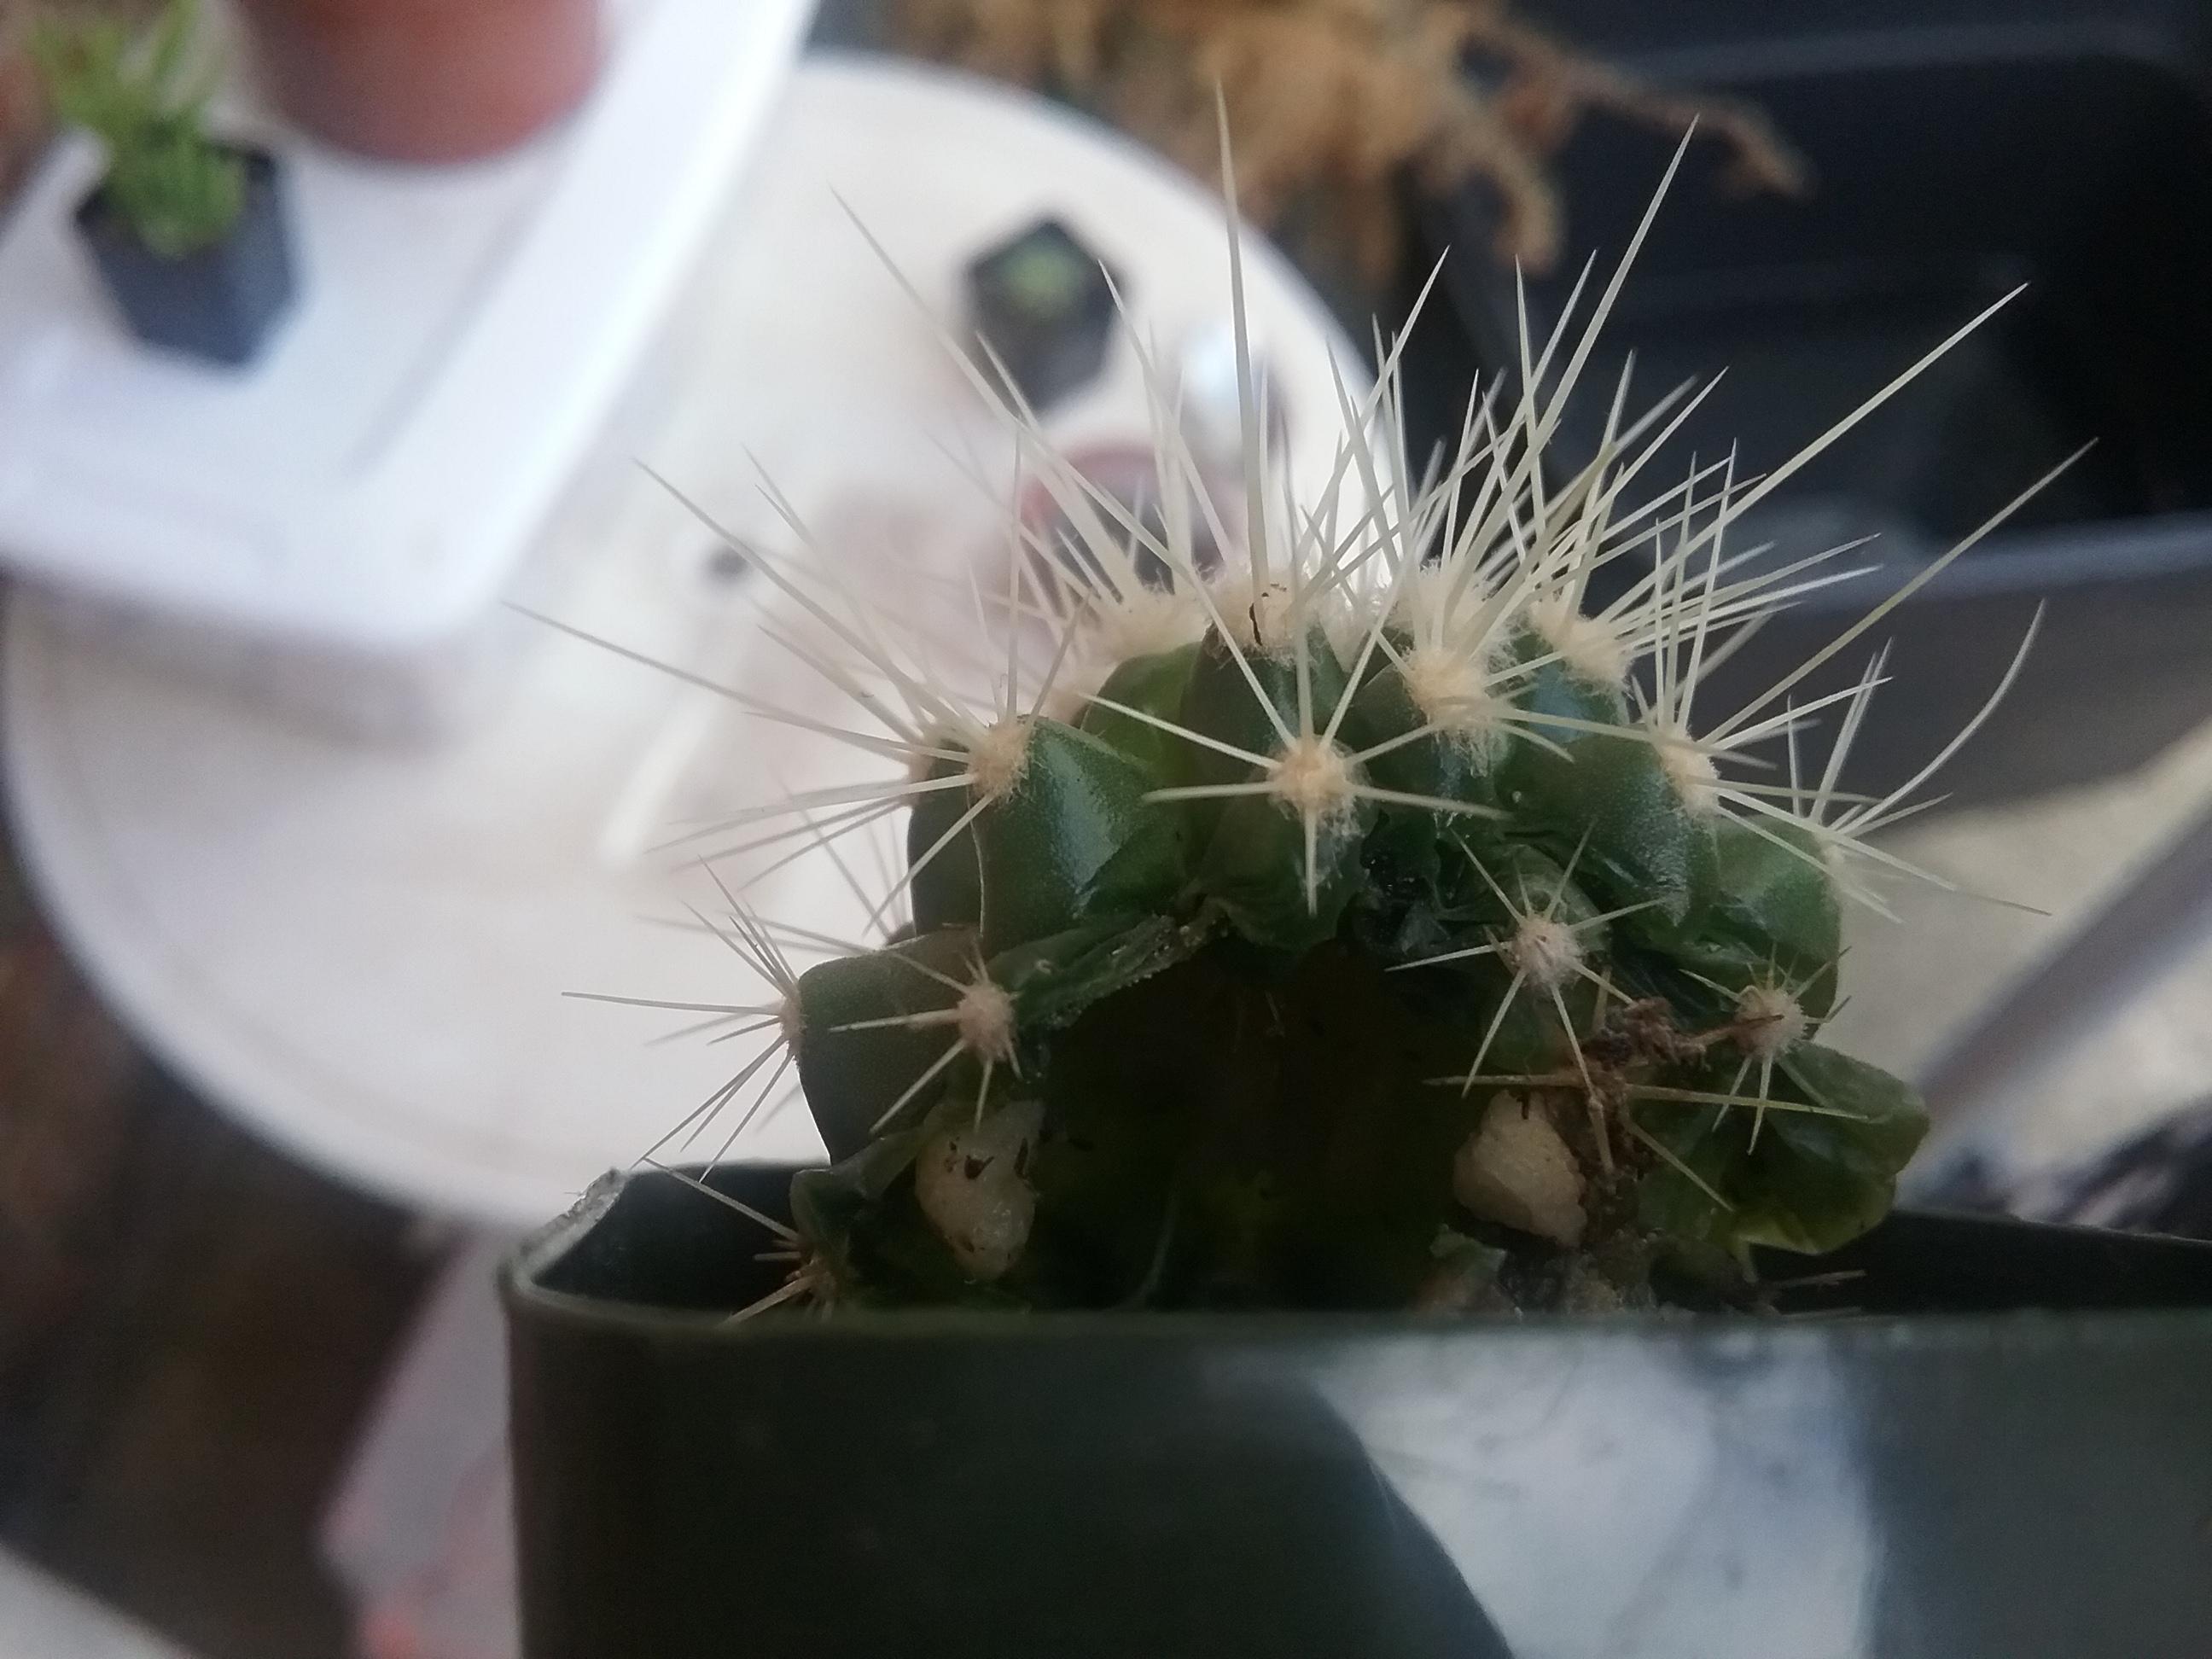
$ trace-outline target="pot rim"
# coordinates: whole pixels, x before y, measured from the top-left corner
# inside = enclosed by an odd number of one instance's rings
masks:
[[[1480,1316],[1363,1311],[1340,1312],[1175,1310],[1115,1312],[1054,1311],[1009,1315],[972,1309],[855,1310],[830,1319],[764,1318],[732,1326],[729,1314],[605,1301],[533,1285],[511,1267],[501,1273],[501,1296],[511,1316],[576,1333],[651,1341],[704,1339],[717,1346],[954,1342],[977,1347],[1059,1346],[1079,1340],[1121,1347],[1184,1343],[1211,1337],[1226,1350],[1306,1347],[1321,1340],[1350,1350],[1375,1343],[1449,1336],[1495,1341],[1556,1341],[1564,1332],[1595,1342],[1741,1352],[1749,1345],[1881,1347],[1909,1340],[1916,1347],[1978,1351],[2016,1346],[2024,1354],[2081,1344],[2162,1346],[2176,1334],[2212,1334],[2212,1310],[2022,1310],[1995,1314],[1893,1314],[1813,1321],[1741,1313]]]
[[[610,1212],[629,1178],[617,1171],[599,1180],[573,1209],[526,1238],[501,1265],[499,1289],[510,1320],[610,1336],[708,1340],[714,1345],[956,1341],[980,1346],[1090,1341],[1134,1346],[1213,1336],[1243,1348],[1332,1340],[1352,1346],[1382,1339],[1480,1335],[1484,1340],[1553,1340],[1569,1330],[1590,1340],[1680,1347],[1741,1348],[1746,1343],[1882,1346],[1908,1338],[1917,1345],[1987,1350],[1995,1341],[2041,1350],[2080,1340],[2157,1341],[2179,1330],[2212,1330],[2212,1302],[2203,1306],[1889,1314],[1802,1317],[1729,1312],[1687,1315],[1679,1311],[1493,1316],[1383,1310],[1043,1310],[1012,1314],[975,1309],[852,1310],[832,1319],[767,1318],[732,1322],[732,1311],[676,1308],[550,1288],[539,1279]],[[2117,1230],[1913,1207],[1911,1214],[1967,1219],[2016,1234],[2177,1246],[2212,1262],[2212,1242],[2120,1232]]]

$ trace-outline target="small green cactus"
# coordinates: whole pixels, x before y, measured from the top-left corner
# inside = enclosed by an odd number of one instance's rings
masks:
[[[208,137],[203,118],[209,90],[189,83],[186,72],[198,16],[198,0],[168,0],[144,41],[136,41],[125,23],[111,19],[65,20],[45,15],[33,27],[30,45],[49,100],[62,121],[91,133],[106,149],[107,171],[102,188],[115,210],[151,252],[179,259],[222,240],[244,211],[247,176],[240,157]]]
[[[879,946],[793,969],[778,932],[733,898],[728,935],[775,987],[752,1016],[796,1071],[832,1162],[793,1182],[794,1277],[775,1297],[858,1306],[1588,1309],[1648,1306],[1664,1292],[1734,1296],[1748,1246],[1826,1251],[1880,1220],[1926,1121],[1908,1086],[1819,1041],[1838,996],[1842,901],[1882,902],[1869,878],[1904,866],[1864,840],[1908,807],[1840,793],[1838,769],[1882,673],[1880,656],[1847,693],[1793,702],[1806,673],[1875,626],[1902,591],[1781,684],[1711,726],[1692,726],[1699,684],[1727,642],[1837,571],[1826,553],[1778,565],[1731,558],[1728,528],[1791,470],[1747,486],[1724,461],[1632,508],[1623,494],[1670,429],[1674,400],[1625,425],[1625,384],[1600,455],[1564,485],[1538,465],[1589,346],[1553,374],[1540,347],[1511,408],[1478,404],[1457,453],[1425,489],[1395,436],[1395,356],[1363,404],[1343,394],[1340,477],[1360,505],[1340,523],[1290,508],[1246,364],[1242,517],[1206,495],[1152,363],[1162,477],[1193,484],[1194,512],[1147,520],[1086,485],[1018,409],[1008,410],[1030,467],[1085,542],[1074,559],[1032,538],[1012,560],[988,696],[958,696],[933,668],[944,657],[818,560],[746,555],[832,641],[813,657],[873,725],[849,740],[905,768],[884,785],[793,800],[815,842],[907,807],[906,924]],[[1595,571],[1633,558],[1642,574],[1602,609],[1584,603]],[[1800,774],[1797,733],[1824,719],[1835,738],[1820,776]],[[1196,529],[1231,554],[1228,574],[1200,577]],[[756,710],[825,730],[819,715]]]

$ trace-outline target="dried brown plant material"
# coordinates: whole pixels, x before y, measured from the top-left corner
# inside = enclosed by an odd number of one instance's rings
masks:
[[[904,40],[922,53],[1069,99],[1143,137],[1203,178],[1218,175],[1215,89],[1227,100],[1242,205],[1256,222],[1273,227],[1295,212],[1330,227],[1364,275],[1386,276],[1401,252],[1395,191],[1401,173],[1433,191],[1483,177],[1500,198],[1495,252],[1540,273],[1558,263],[1565,217],[1547,164],[1592,110],[1677,134],[1693,124],[1730,152],[1729,182],[1739,188],[1797,195],[1808,185],[1806,165],[1754,108],[1661,89],[1582,54],[1514,15],[1510,0],[901,0]],[[1488,85],[1467,71],[1467,55],[1478,50],[1502,64],[1502,78]]]

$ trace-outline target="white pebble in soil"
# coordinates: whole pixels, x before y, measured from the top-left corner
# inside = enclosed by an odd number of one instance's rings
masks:
[[[987,1283],[1002,1277],[1021,1256],[1035,1218],[1036,1198],[1023,1173],[1042,1118],[1042,1106],[1024,1102],[998,1109],[977,1125],[963,1118],[932,1137],[916,1158],[915,1196],[928,1221],[969,1277]]]
[[[1480,1125],[1455,1155],[1453,1193],[1462,1206],[1479,1218],[1573,1249],[1579,1246],[1588,1222],[1583,1202],[1585,1178],[1572,1152],[1547,1117],[1521,1096],[1502,1092],[1492,1097]]]

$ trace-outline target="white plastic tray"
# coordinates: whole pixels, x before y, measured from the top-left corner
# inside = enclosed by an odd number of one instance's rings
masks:
[[[496,596],[609,407],[714,219],[737,165],[785,77],[813,0],[628,0],[610,9],[611,46],[603,79],[580,112],[553,133],[496,161],[459,168],[401,167],[347,158],[245,116],[287,158],[304,288],[301,305],[260,365],[240,375],[143,349],[113,316],[69,223],[98,166],[88,144],[64,144],[49,159],[0,233],[0,560],[52,586],[254,638],[360,653],[416,652],[478,617]]]
[[[28,871],[67,942],[143,1037],[206,1093],[282,1143],[347,1176],[424,1204],[499,1223],[540,1224],[608,1168],[630,1162],[736,1068],[738,1048],[647,1042],[684,1018],[562,1000],[568,989],[704,1001],[759,994],[720,943],[646,918],[684,918],[660,842],[681,822],[882,769],[836,745],[735,716],[715,697],[544,630],[519,658],[500,713],[449,744],[419,751],[325,742],[129,653],[75,641],[34,594],[10,606],[1,661],[8,792]],[[526,597],[566,619],[793,707],[821,689],[785,652],[757,648],[750,586],[719,580],[713,541],[636,467],[641,455],[745,534],[789,550],[745,458],[754,453],[826,540],[946,560],[1002,548],[995,514],[938,446],[1012,473],[1012,451],[837,204],[842,195],[896,256],[939,315],[957,316],[963,263],[1042,213],[1059,212],[1127,276],[1143,324],[1174,341],[1226,315],[1227,262],[1218,203],[1136,145],[1041,103],[967,78],[878,61],[802,62],[650,372],[668,377],[664,425],[635,448],[587,456],[593,512],[557,514]],[[1300,477],[1326,477],[1338,433],[1330,354],[1355,373],[1352,348],[1279,254],[1254,241],[1246,266],[1252,319],[1292,409]],[[1143,434],[1147,408],[1126,338],[1099,381],[1054,416],[1071,442]],[[753,896],[773,916],[834,933],[858,931],[865,909],[816,860],[763,884]],[[735,1156],[800,1158],[819,1149],[803,1110],[789,1110],[737,1146]]]

